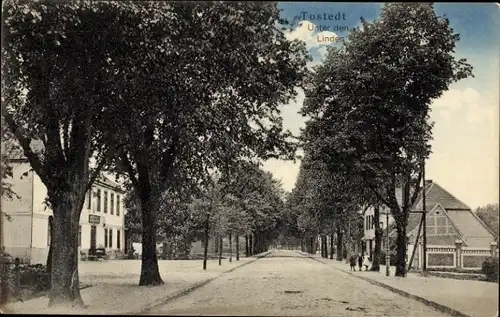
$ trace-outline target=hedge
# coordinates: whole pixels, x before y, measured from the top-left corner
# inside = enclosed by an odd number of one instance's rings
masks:
[[[499,279],[499,258],[497,257],[495,258],[490,258],[483,262],[482,267],[482,273],[486,275],[486,279],[489,281],[496,282],[498,283]]]

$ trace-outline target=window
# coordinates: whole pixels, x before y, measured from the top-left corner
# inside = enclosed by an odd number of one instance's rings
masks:
[[[446,234],[447,232],[447,228],[444,226],[438,226],[437,229],[437,234],[442,235],[442,234]]]
[[[370,229],[373,229],[374,227],[373,216],[374,215],[370,216]]]
[[[436,217],[434,216],[430,216],[426,221],[426,230],[428,235],[436,235]]]
[[[439,216],[441,217],[437,217],[437,226],[443,226],[443,227],[447,225],[447,220],[445,216]]]
[[[117,249],[120,249],[121,247],[121,230],[117,230]]]
[[[108,204],[107,206],[108,200],[108,192],[106,191],[104,191],[104,213],[107,213],[108,209],[107,211]]]
[[[108,240],[109,248],[112,248],[113,246],[113,238],[112,240],[113,236],[113,229],[109,229],[109,238]]]
[[[78,247],[81,247],[81,239],[82,231],[81,233],[82,228],[80,224],[78,234]]]
[[[117,193],[116,198],[116,215],[118,215],[119,217],[120,213],[120,197]]]
[[[113,216],[114,212],[114,193],[110,193],[110,214],[112,214]]]
[[[107,248],[108,244],[108,229],[105,228],[104,231],[104,247]]]
[[[97,211],[100,212],[101,210],[101,191],[99,188],[97,191],[97,201],[96,203],[97,207]]]
[[[91,200],[92,202],[91,198],[92,194],[90,193],[92,193],[89,189],[89,192],[87,194],[87,209],[89,209],[90,211],[91,207]]]

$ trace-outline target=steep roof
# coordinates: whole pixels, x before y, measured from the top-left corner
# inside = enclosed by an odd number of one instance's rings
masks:
[[[446,212],[448,216],[453,223],[459,230],[465,241],[464,242],[469,246],[484,246],[486,240],[493,242],[494,236],[480,220],[479,222],[471,210],[447,210]],[[488,244],[486,242],[486,247]]]
[[[447,210],[449,209],[464,210],[470,210],[470,208],[438,184],[434,182],[430,182],[429,184],[426,184],[427,189],[426,194],[426,210],[430,210],[429,207],[433,208],[432,207],[439,203]],[[420,193],[413,207],[414,210],[422,210],[422,194]]]

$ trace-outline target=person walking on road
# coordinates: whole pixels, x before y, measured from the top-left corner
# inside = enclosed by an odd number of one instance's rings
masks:
[[[363,266],[365,267],[365,271],[369,271],[368,270],[371,265],[371,262],[368,256],[364,256],[363,259]]]
[[[364,256],[360,253],[359,255],[358,253],[358,259],[357,257],[358,263],[359,271],[362,271],[363,257]]]
[[[350,267],[351,271],[357,271],[355,270],[356,264],[356,257],[355,255],[351,255],[350,260],[349,258],[350,263]]]

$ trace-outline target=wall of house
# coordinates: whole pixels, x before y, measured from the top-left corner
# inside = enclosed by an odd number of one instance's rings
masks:
[[[364,217],[364,238],[367,239],[374,239],[375,235],[374,225],[373,223],[374,209],[371,207],[366,210]],[[387,227],[387,221],[385,213],[384,212],[383,214],[381,209],[380,220],[381,226],[384,231]],[[389,215],[389,225],[393,223],[394,219],[392,215],[390,213]],[[385,235],[385,230],[384,233]]]
[[[4,217],[3,223],[2,221],[3,246],[5,246],[5,251],[13,257],[13,258],[18,257],[21,259],[29,257],[30,253],[31,235],[31,215],[27,213],[23,214],[16,214],[11,216],[11,221],[6,221]]]
[[[29,163],[21,163],[12,163],[12,167],[13,177],[4,180],[12,185],[12,189],[20,198],[15,197],[11,200],[2,198],[1,203],[2,211],[10,215],[19,214],[30,214],[32,211],[33,200],[32,202],[33,182],[33,173],[29,173],[30,167]],[[27,173],[27,176],[22,174]]]
[[[48,252],[48,217],[52,214],[52,210],[46,206],[44,202],[47,195],[47,189],[35,172],[30,170],[30,165],[26,162],[13,162],[13,177],[9,180],[13,189],[21,198],[10,200],[1,199],[2,209],[13,218],[10,223],[3,217],[2,240],[7,252],[14,257],[29,258],[32,264],[45,263]],[[90,245],[90,225],[88,221],[89,214],[95,213],[103,217],[97,227],[96,245],[104,244],[105,240],[104,236],[105,228],[113,230],[112,236],[113,242],[109,251],[124,251],[124,234],[123,230],[125,209],[123,203],[124,195],[114,189],[96,184],[95,188],[101,189],[100,212],[95,211],[97,208],[96,204],[99,200],[92,196],[91,204],[94,204],[94,208],[89,210],[87,199],[80,217],[82,250],[88,249]],[[107,213],[104,213],[104,191],[108,193]],[[119,216],[116,212],[117,204],[116,194],[120,197],[118,205],[120,209]],[[120,248],[118,249],[117,238],[117,231],[120,231]],[[111,193],[113,193],[113,214],[111,214]]]
[[[82,227],[82,231],[81,235],[82,243],[81,250],[88,250],[90,247],[90,234],[92,225],[96,225],[96,246],[102,246],[106,248],[107,252],[115,251],[119,251],[123,252],[125,247],[124,242],[124,221],[125,207],[123,202],[125,197],[123,193],[112,189],[107,186],[96,184],[92,188],[93,193],[90,196],[90,205],[89,202],[89,194],[86,195],[86,199],[80,220]],[[89,223],[89,215],[95,215],[100,217],[100,224]],[[110,237],[110,231],[112,232]]]
[[[10,216],[10,222],[7,217],[2,215],[2,229],[0,233],[2,236],[2,243],[7,253],[14,257],[19,257],[24,263],[28,259],[31,243],[31,224],[33,181],[33,175],[29,171],[31,166],[26,162],[12,163],[12,169],[13,177],[4,180],[12,185],[12,190],[20,197],[14,197],[11,200],[3,198],[1,200],[1,210]],[[22,174],[27,173],[27,175]]]

